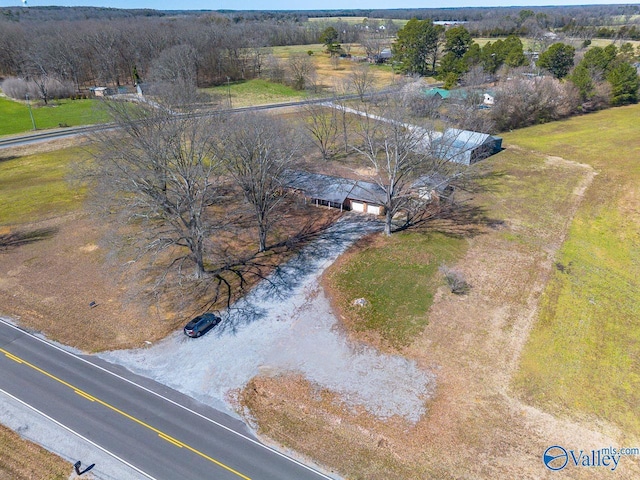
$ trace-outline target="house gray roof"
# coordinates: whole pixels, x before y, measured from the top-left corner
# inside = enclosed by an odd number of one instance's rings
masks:
[[[320,174],[312,173],[301,171],[290,171],[286,173],[285,186],[303,191],[305,195],[311,198],[334,203],[343,204],[348,199],[379,205],[384,205],[386,196],[384,189],[376,183],[367,182]]]

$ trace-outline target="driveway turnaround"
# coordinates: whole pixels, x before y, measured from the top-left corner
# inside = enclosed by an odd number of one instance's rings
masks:
[[[162,392],[167,387],[152,384],[147,380],[143,386],[32,335],[4,321],[0,321],[0,389],[37,411],[51,418],[119,460],[132,466],[144,477],[153,479],[278,480],[314,480],[331,478],[261,444],[245,432],[240,432],[211,418],[193,406],[193,402],[188,406],[155,392]],[[99,473],[99,465],[95,466],[95,474]]]

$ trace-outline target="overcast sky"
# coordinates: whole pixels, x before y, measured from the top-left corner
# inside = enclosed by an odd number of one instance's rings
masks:
[[[28,6],[44,6],[48,5],[69,6],[95,6],[119,8],[149,8],[161,10],[179,10],[183,9],[204,10],[230,9],[235,10],[292,10],[315,9],[344,9],[371,8],[378,9],[401,8],[430,8],[480,6],[527,6],[558,5],[613,4],[639,4],[640,0],[635,0],[624,2],[617,0],[563,0],[559,1],[547,0],[460,0],[456,1],[432,0],[275,0],[101,0],[27,0]],[[0,7],[21,5],[21,0],[0,0]]]

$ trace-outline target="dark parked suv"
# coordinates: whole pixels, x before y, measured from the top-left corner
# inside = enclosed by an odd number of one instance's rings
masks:
[[[220,323],[221,318],[212,313],[208,312],[191,320],[184,328],[184,332],[186,336],[193,337],[199,337],[213,327]]]

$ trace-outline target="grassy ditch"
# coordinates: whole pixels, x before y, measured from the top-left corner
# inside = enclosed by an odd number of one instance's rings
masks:
[[[45,106],[35,102],[31,102],[31,109],[36,126],[38,130],[69,126],[76,126],[94,124],[108,121],[108,114],[100,108],[99,101],[88,99],[79,100],[62,100],[52,101],[49,105]],[[28,108],[26,102],[20,102],[0,97],[0,135],[10,135],[32,131],[33,127]]]
[[[349,327],[358,332],[374,332],[394,347],[409,344],[428,322],[427,312],[433,301],[435,291],[443,282],[437,268],[443,263],[453,263],[464,255],[467,241],[458,237],[446,236],[442,234],[400,233],[387,238],[380,236],[360,242],[328,271],[327,278],[335,303]],[[367,301],[365,306],[354,305],[353,300],[363,298]]]
[[[23,480],[39,479],[54,480],[64,480],[68,478],[72,470],[71,464],[54,454],[29,441],[23,439],[16,433],[0,424],[0,479]]]
[[[636,415],[640,404],[640,202],[640,166],[637,153],[640,149],[640,133],[637,128],[640,106],[635,105],[575,118],[559,123],[535,127],[505,136],[505,141],[591,165],[599,172],[588,189],[556,259],[555,270],[542,298],[539,315],[521,359],[521,366],[514,383],[516,391],[528,402],[565,413],[590,414],[615,423],[631,434],[640,435],[640,418]]]

